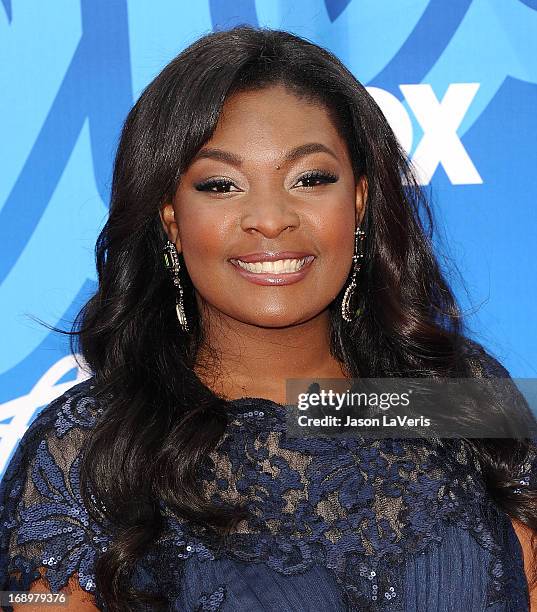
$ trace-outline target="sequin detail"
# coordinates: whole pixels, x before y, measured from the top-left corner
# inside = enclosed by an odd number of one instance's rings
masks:
[[[285,407],[270,401],[245,398],[230,405],[228,426],[220,443],[200,468],[204,494],[216,504],[243,503],[250,512],[221,547],[202,529],[177,518],[165,504],[160,503],[166,529],[136,566],[141,584],[178,602],[185,574],[184,569],[192,558],[208,563],[222,557],[248,563],[262,563],[286,577],[306,572],[317,562],[334,573],[345,604],[352,610],[401,611],[403,586],[402,563],[440,544],[447,524],[466,530],[489,555],[487,603],[523,601],[526,593],[513,591],[522,588],[509,574],[511,567],[493,524],[502,519],[484,485],[479,464],[464,440],[407,439],[319,438],[296,439],[286,436]],[[94,568],[97,557],[108,549],[111,538],[106,525],[95,525],[85,510],[80,493],[80,449],[84,438],[104,411],[92,395],[91,379],[78,384],[48,406],[30,426],[7,469],[0,491],[0,579],[5,590],[26,590],[39,575],[37,568],[43,565],[53,590],[60,590],[75,572],[82,588],[97,595]],[[226,584],[217,584],[198,596],[198,610],[219,611],[226,599]],[[519,488],[535,484],[537,461],[534,453],[518,478]]]
[[[0,491],[1,551],[9,551],[7,566],[0,564],[0,579],[6,590],[28,590],[32,581],[40,577],[37,567],[46,567],[46,577],[53,591],[57,592],[67,584],[69,577],[76,573],[81,587],[90,592],[95,592],[94,563],[99,553],[107,548],[110,538],[103,527],[91,521],[80,494],[80,456],[77,442],[81,431],[95,425],[95,401],[87,395],[88,381],[84,381],[50,404],[29,427],[5,473]],[[20,572],[20,578],[16,577],[15,572]]]
[[[224,601],[225,597],[225,587],[226,586],[222,585],[209,595],[202,595],[200,598],[197,610],[200,612],[216,612],[221,609],[221,606]]]

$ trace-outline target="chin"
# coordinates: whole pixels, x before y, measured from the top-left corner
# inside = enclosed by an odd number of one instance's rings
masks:
[[[285,312],[285,313],[259,315],[255,316],[249,317],[247,321],[250,324],[266,328],[284,328],[303,323],[309,320],[315,316],[315,313],[301,313],[303,314]]]

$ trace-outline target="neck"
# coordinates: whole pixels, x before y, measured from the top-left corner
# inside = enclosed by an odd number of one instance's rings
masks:
[[[244,397],[263,397],[283,404],[286,400],[286,378],[346,378],[342,364],[330,354],[329,325],[329,314],[327,310],[307,322],[282,328],[259,327],[221,316],[211,318],[204,326],[206,336],[197,358],[196,372],[200,379],[217,394],[228,399]]]

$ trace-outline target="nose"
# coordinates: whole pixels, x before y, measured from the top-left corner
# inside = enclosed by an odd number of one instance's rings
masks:
[[[299,226],[300,222],[298,213],[283,196],[272,193],[261,197],[250,198],[250,201],[245,203],[241,218],[241,228],[248,233],[253,233],[258,232],[269,238],[277,237],[281,232],[288,228],[295,229]]]

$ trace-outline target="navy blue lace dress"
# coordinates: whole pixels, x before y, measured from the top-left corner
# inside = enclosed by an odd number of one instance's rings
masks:
[[[285,430],[285,407],[265,399],[242,398],[229,403],[228,429],[204,468],[203,487],[214,502],[246,501],[250,513],[220,549],[213,548],[203,532],[177,517],[161,502],[166,528],[160,537],[139,561],[131,581],[136,588],[166,594],[170,610],[188,611],[253,612],[257,611],[312,612],[355,610],[388,611],[457,611],[520,612],[528,610],[528,589],[523,567],[522,549],[508,516],[497,507],[485,489],[480,467],[463,440],[438,441],[433,439],[287,438]],[[28,429],[10,463],[0,489],[0,590],[27,590],[43,568],[52,592],[59,592],[73,575],[99,609],[107,610],[95,585],[94,562],[110,543],[111,536],[105,526],[94,523],[83,505],[79,489],[80,448],[85,437],[106,411],[92,394],[93,378],[76,385],[44,409]],[[519,474],[521,487],[537,474],[535,455]],[[496,361],[496,374],[509,376]]]

